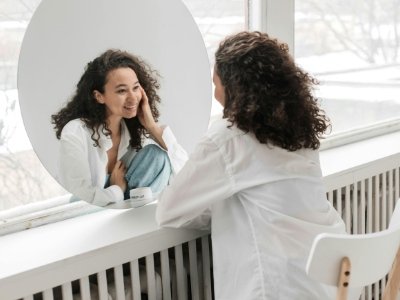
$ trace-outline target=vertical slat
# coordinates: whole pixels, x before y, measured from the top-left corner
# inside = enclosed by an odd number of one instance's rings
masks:
[[[368,300],[372,300],[372,285],[369,285],[367,288],[368,296]]]
[[[135,260],[130,262],[131,282],[132,290],[133,300],[141,300],[141,285],[139,271],[139,263],[137,259]]]
[[[338,188],[336,191],[336,208],[339,214],[343,217],[342,208],[342,199],[341,188]]]
[[[333,195],[333,190],[329,190],[331,191],[328,191],[327,197],[329,202],[330,202],[332,206],[334,206]]]
[[[361,198],[361,210],[360,208],[361,214],[360,218],[361,220],[361,233],[364,234],[365,234],[366,230],[366,220],[365,216],[366,212],[365,186],[365,180],[362,180],[361,183],[361,192],[360,190]]]
[[[396,204],[399,199],[400,189],[400,168],[396,168],[395,175],[395,202]]]
[[[388,177],[389,180],[388,185],[388,192],[389,212],[389,217],[388,224],[390,224],[390,219],[393,213],[394,209],[394,188],[393,186],[394,182],[393,177],[394,175],[393,170],[391,170],[387,173],[389,174]]]
[[[372,177],[371,177],[367,179],[367,200],[368,204],[367,205],[367,233],[371,233],[372,232],[373,218],[373,206],[372,208],[373,202],[372,188],[373,182]]]
[[[360,298],[360,300],[366,300],[366,288],[363,288]]]
[[[114,280],[115,286],[116,300],[124,300],[125,298],[124,285],[124,281],[123,274],[122,265],[119,265],[114,267]]]
[[[54,300],[53,293],[52,289],[48,289],[48,290],[43,291],[43,300]]]
[[[161,257],[161,273],[163,292],[163,300],[171,300],[171,282],[170,271],[169,260],[168,249],[167,249],[160,251]]]
[[[346,230],[348,233],[352,233],[353,232],[352,229],[351,214],[350,195],[350,185],[346,185],[345,188],[345,216]]]
[[[355,234],[358,234],[359,232],[359,218],[358,218],[360,207],[359,208],[358,193],[358,184],[357,182],[353,184],[352,194],[352,198],[349,194],[349,199],[351,205],[352,203],[352,216],[353,220],[352,221],[353,227],[353,231],[351,231]]]
[[[189,242],[189,259],[190,273],[191,291],[192,299],[195,300],[200,300],[199,287],[199,278],[198,274],[197,257],[196,240],[192,240],[190,241]]]
[[[187,286],[186,284],[187,280],[186,273],[183,262],[183,256],[182,245],[178,245],[174,247],[175,255],[176,272],[177,280],[177,284],[178,300],[183,300],[187,299]]]
[[[65,300],[71,300],[73,299],[72,292],[72,287],[70,282],[69,282],[62,284],[62,299]]]
[[[154,265],[154,258],[153,254],[146,256],[146,268],[148,293],[148,299],[151,300],[156,300],[156,281]]]
[[[210,256],[209,245],[208,236],[201,237],[202,251],[203,273],[204,291],[204,296],[205,300],[212,300],[211,276],[211,267]]]
[[[80,286],[81,300],[89,300],[91,299],[90,290],[90,286],[89,279],[87,276],[80,279]]]
[[[376,232],[380,231],[380,179],[379,175],[375,175],[377,176],[374,176],[375,181],[374,188],[374,232]]]
[[[380,190],[381,192],[381,202],[382,206],[381,217],[381,230],[383,230],[387,229],[387,220],[388,210],[387,212],[388,205],[388,201],[387,192],[388,188],[387,183],[387,174],[385,171],[382,175],[382,182]]]
[[[97,274],[98,288],[99,296],[99,300],[108,300],[108,293],[106,272],[102,271],[98,273]]]
[[[375,180],[374,191],[374,209],[375,207],[374,216],[374,224],[374,232],[376,232],[380,231],[380,182],[380,178],[379,174],[374,176]],[[379,282],[373,285],[374,287],[374,299],[379,299]]]

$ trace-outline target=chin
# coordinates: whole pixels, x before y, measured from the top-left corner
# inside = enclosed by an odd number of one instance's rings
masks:
[[[126,119],[131,119],[137,116],[137,113],[130,113],[132,114],[127,114],[123,117]]]

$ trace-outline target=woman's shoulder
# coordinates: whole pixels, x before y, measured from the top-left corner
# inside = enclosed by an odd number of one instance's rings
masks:
[[[208,131],[207,132],[206,136],[217,144],[223,144],[227,142],[232,139],[234,139],[243,136],[245,133],[239,129],[234,125],[231,124],[227,119],[223,118],[216,120],[210,125],[210,126]]]
[[[62,135],[69,134],[77,134],[78,132],[82,132],[82,130],[86,130],[86,125],[83,120],[79,119],[74,119],[69,121],[63,128],[62,131]]]

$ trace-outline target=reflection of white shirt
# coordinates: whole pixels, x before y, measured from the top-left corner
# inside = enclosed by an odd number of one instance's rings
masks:
[[[257,141],[253,134],[245,134],[234,126],[228,130],[229,123],[225,120],[215,121],[207,134],[201,141],[171,185],[166,188],[159,198],[156,216],[158,223],[167,227],[188,227],[206,229],[211,225],[216,300],[233,300],[274,299],[319,300],[334,299],[321,285],[308,277],[305,272],[306,261],[313,241],[317,234],[324,232],[345,233],[344,224],[337,212],[326,199],[317,151],[305,150],[290,152],[278,147],[268,146]]]
[[[95,147],[94,142],[91,138],[92,130],[86,127],[83,121],[76,119],[67,123],[62,131],[60,141],[59,172],[59,179],[61,184],[70,192],[81,199],[96,205],[103,206],[112,203],[122,202],[124,198],[123,192],[119,186],[114,185],[104,188],[107,171],[106,171],[108,160],[107,152],[112,146],[111,136],[105,136],[100,128],[99,146]],[[187,158],[186,152],[181,148],[169,127],[166,127],[163,132],[163,139],[168,148],[168,155],[170,159],[173,171],[176,172],[181,169]],[[130,138],[125,122],[121,122],[121,139],[118,151],[118,161],[128,151]],[[147,139],[144,144],[151,143]]]

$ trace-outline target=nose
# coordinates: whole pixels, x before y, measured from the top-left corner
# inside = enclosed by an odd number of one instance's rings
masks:
[[[135,91],[130,90],[128,94],[128,99],[132,100],[136,102],[139,102],[140,100],[140,98],[136,92],[135,94]]]

